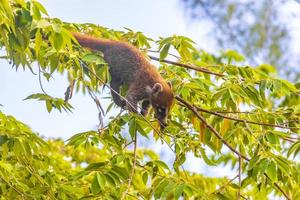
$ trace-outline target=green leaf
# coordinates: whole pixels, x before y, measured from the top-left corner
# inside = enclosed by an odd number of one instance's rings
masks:
[[[33,1],[33,4],[43,13],[48,16],[48,14],[46,10],[43,5],[36,1]]]
[[[164,45],[164,46],[160,52],[160,60],[162,60],[166,58],[168,54],[170,46],[170,44],[168,44]]]
[[[184,189],[184,193],[189,197],[191,197],[193,194],[193,190],[189,185],[185,185]]]
[[[177,199],[175,200],[179,199],[182,194],[185,187],[185,184],[181,184],[177,186],[176,186],[174,195],[174,199]]]
[[[8,163],[1,161],[0,162],[0,168],[4,169],[6,172],[6,173],[10,173],[13,169],[12,165]]]
[[[93,194],[97,194],[100,193],[101,189],[100,179],[98,175],[98,174],[97,172],[94,176],[91,186],[91,190]]]
[[[199,150],[203,159],[205,162],[207,164],[211,166],[215,166],[217,163],[214,161],[208,158],[206,154],[205,149],[201,147],[199,147]]]
[[[298,153],[299,151],[300,153],[300,141],[297,142],[295,142],[289,149],[287,154],[288,158],[293,152],[294,154],[294,159]]]
[[[119,177],[124,180],[128,178],[129,177],[129,173],[128,173],[127,169],[116,166],[115,166],[110,170],[113,172],[119,176],[117,177]]]
[[[228,50],[223,54],[226,56],[238,62],[244,61],[245,60],[244,56],[233,50]]]
[[[266,169],[266,173],[273,182],[276,182],[277,180],[277,172],[275,163],[272,161],[270,161],[269,164]]]
[[[155,160],[157,161],[153,161],[154,164],[162,168],[169,170],[169,168],[167,164],[160,160]]]
[[[96,163],[92,163],[84,170],[87,171],[92,171],[99,170],[106,166],[108,163],[106,162],[98,162]]]
[[[56,50],[57,51],[61,50],[62,47],[64,42],[63,41],[64,39],[62,34],[58,33],[54,33],[52,39],[53,45]]]
[[[148,180],[148,172],[144,172],[142,175],[142,179],[145,186],[146,185]]]
[[[106,63],[102,57],[98,54],[92,53],[88,53],[86,54],[82,57],[83,62],[84,61],[90,63],[94,63],[98,65],[99,64],[106,64]]]
[[[97,180],[100,187],[100,188],[104,188],[105,186],[106,181],[105,176],[101,173],[97,173]]]
[[[46,102],[45,100],[46,106],[48,113],[50,113],[52,109],[52,104],[50,100],[46,100]]]
[[[107,182],[110,186],[115,187],[116,185],[116,184],[114,180],[110,175],[106,174],[105,175],[106,184]]]
[[[165,188],[169,183],[169,181],[167,180],[162,180],[155,189],[154,194],[154,196],[156,199],[161,197],[162,194]]]
[[[135,135],[137,131],[136,122],[135,118],[133,117],[129,122],[129,132],[132,139],[134,139]]]

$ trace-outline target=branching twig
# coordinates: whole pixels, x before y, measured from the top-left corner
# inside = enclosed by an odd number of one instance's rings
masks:
[[[156,53],[160,53],[160,51],[158,50],[145,49],[141,49],[141,50],[145,50],[149,52]],[[177,59],[178,59],[179,61],[180,57],[171,53],[168,53],[168,55],[172,56]]]
[[[157,61],[166,63],[171,64],[178,66],[185,67],[185,68],[190,69],[201,72],[213,75],[215,75],[220,77],[224,77],[225,75],[220,73],[214,72],[211,71],[205,68],[197,66],[181,63],[177,62],[164,59],[160,59],[156,57],[148,55],[150,59],[155,60]]]
[[[239,196],[243,198],[243,199],[248,200],[245,196],[241,195]]]
[[[282,126],[277,124],[273,124],[257,122],[243,119],[239,119],[239,118],[232,117],[225,115],[219,113],[214,111],[210,111],[196,106],[194,106],[197,110],[203,112],[215,115],[219,117],[240,122],[245,122],[250,124],[254,124],[262,126],[277,127],[277,128],[290,129],[300,130],[300,127],[290,127]]]
[[[65,102],[67,102],[72,98],[73,94],[74,87],[75,83],[75,80],[73,80],[67,88],[66,92],[64,93],[65,95]]]
[[[98,117],[99,121],[98,130],[101,130],[103,127],[103,117],[101,117],[105,115],[105,113],[101,105],[99,100],[90,88],[87,85],[87,89],[90,96],[94,101],[97,107],[98,111]]]
[[[41,72],[42,74],[40,66],[38,66],[39,70],[38,77],[39,75],[39,84],[41,89],[44,94],[47,94],[44,89],[43,86],[41,78]]]
[[[238,178],[238,175],[236,175],[236,176],[229,180],[223,185],[222,185],[216,190],[209,194],[215,194],[219,191],[226,187],[226,186],[230,184],[237,178]]]
[[[222,110],[224,111],[213,111],[217,113],[230,114],[258,114],[254,112],[244,111],[226,111]]]
[[[234,153],[240,157],[248,161],[250,161],[250,159],[243,155],[231,146],[211,125],[207,123],[205,119],[200,115],[195,107],[187,102],[183,99],[178,96],[174,97],[186,107],[193,112],[200,121],[208,127],[208,129],[212,131],[217,138],[224,144]]]
[[[273,183],[276,188],[285,196],[287,200],[291,200],[291,199],[287,193],[275,182]],[[272,183],[272,181],[266,173],[264,173],[264,174],[268,180]]]
[[[27,196],[27,194],[22,192],[23,191],[21,191],[16,187],[15,187],[10,183],[3,178],[1,177],[0,179],[2,180],[10,187],[16,192],[23,198],[25,199],[29,199]]]
[[[187,108],[193,112],[201,122],[205,124],[215,135],[223,144],[227,146],[230,150],[241,158],[242,158],[247,161],[250,161],[250,159],[243,155],[232,147],[211,125],[207,123],[205,119],[197,112],[197,108],[192,105],[184,100],[178,96],[174,97],[180,102]],[[274,186],[289,200],[290,200],[290,198],[287,194],[277,183],[273,183]],[[265,172],[264,174],[267,178],[269,180],[272,182],[271,180]]]
[[[128,146],[134,142],[134,140],[131,141],[124,145],[123,149],[122,147],[123,150],[128,147]]]

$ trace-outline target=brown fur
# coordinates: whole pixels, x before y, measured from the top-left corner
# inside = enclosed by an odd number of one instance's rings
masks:
[[[130,104],[123,101],[115,92],[111,91],[112,96],[114,101],[118,106],[123,107],[126,105],[130,111],[135,112],[137,111],[137,103],[143,100],[141,112],[143,115],[147,115],[148,109],[151,104],[156,114],[155,115],[163,127],[166,126],[165,120],[173,102],[173,93],[170,86],[162,77],[157,70],[145,57],[137,48],[125,42],[104,39],[100,39],[76,33],[72,33],[81,46],[94,50],[101,51],[104,55],[104,60],[108,63],[110,72],[112,79],[110,85],[113,90],[120,92],[120,87],[124,85],[128,85],[128,91],[126,97]]]

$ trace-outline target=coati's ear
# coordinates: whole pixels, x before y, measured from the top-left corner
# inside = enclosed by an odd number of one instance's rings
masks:
[[[167,83],[172,90],[172,86],[171,82],[168,81]]]
[[[162,84],[158,83],[155,83],[153,87],[152,88],[152,92],[151,90],[152,95],[156,96],[157,95],[163,91],[163,89]]]

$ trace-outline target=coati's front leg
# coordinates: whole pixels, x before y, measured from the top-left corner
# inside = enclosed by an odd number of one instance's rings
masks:
[[[127,101],[126,104],[127,107],[130,112],[134,112],[137,113],[138,111],[138,102],[146,98],[147,96],[146,90],[140,85],[136,84],[132,85],[130,85],[129,88],[128,92],[126,96]],[[148,106],[144,105],[145,108]],[[142,108],[141,112],[143,110]]]
[[[148,112],[150,105],[150,101],[146,99],[146,100],[143,101],[142,104],[141,114],[144,116],[145,116],[149,113]]]
[[[133,93],[129,93],[128,91],[128,94],[126,96],[126,105],[127,109],[131,112],[137,113],[138,112],[138,108],[137,105],[139,100],[135,97]]]
[[[112,79],[110,83],[111,91],[111,93],[113,100],[119,107],[123,108],[127,105],[126,104],[125,100],[121,99],[120,94],[120,89],[121,85],[120,82],[113,79]]]

